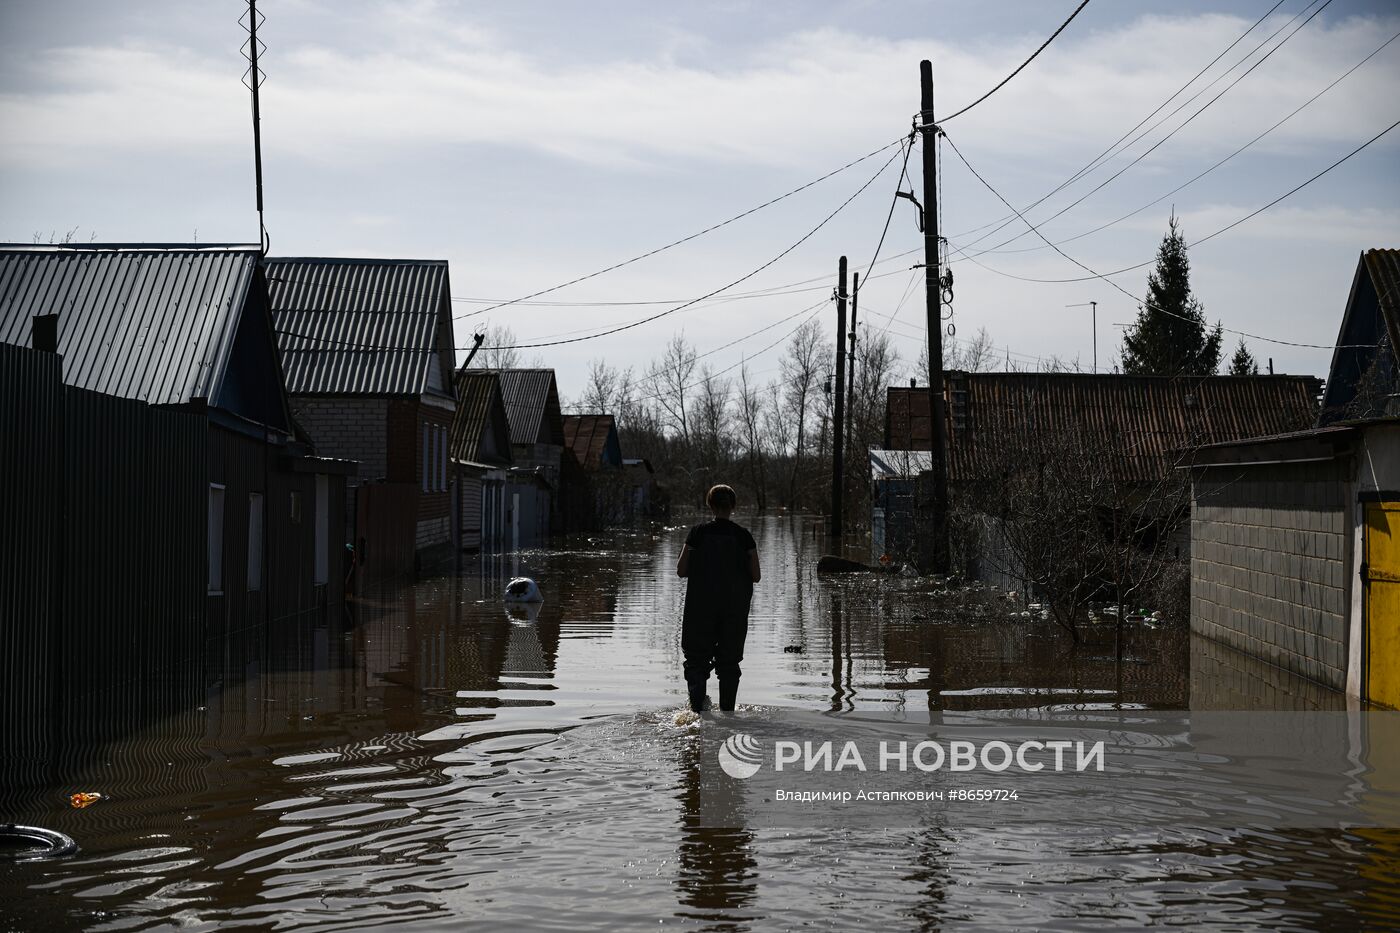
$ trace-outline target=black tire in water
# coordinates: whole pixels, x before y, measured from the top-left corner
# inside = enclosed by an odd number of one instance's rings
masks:
[[[72,838],[62,833],[38,827],[9,823],[0,823],[0,860],[21,862],[61,858],[76,854],[80,849]]]

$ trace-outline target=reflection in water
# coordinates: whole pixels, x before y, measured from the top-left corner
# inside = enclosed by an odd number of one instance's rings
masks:
[[[678,893],[679,916],[707,922],[710,929],[746,929],[750,920],[759,919],[744,911],[755,899],[758,881],[758,865],[752,854],[753,835],[742,826],[718,827],[703,825],[700,817],[701,777],[700,743],[696,736],[680,746],[679,765],[681,773],[678,863],[675,881]]]
[[[346,616],[221,635],[158,683],[133,684],[119,675],[122,658],[69,701],[59,744],[4,763],[3,817],[46,825],[75,836],[85,851],[72,861],[0,866],[0,928],[325,924],[336,927],[475,921],[488,928],[614,929],[674,920],[720,930],[781,926],[1032,927],[1084,917],[1136,927],[1162,923],[1270,928],[1397,924],[1400,839],[1394,832],[1190,833],[1135,835],[1109,825],[998,833],[933,826],[789,834],[749,828],[706,829],[698,822],[698,743],[671,720],[683,697],[678,638],[682,590],[673,568],[685,529],[659,527],[568,542],[565,550],[480,557],[461,573],[365,593]],[[1105,706],[1338,709],[1339,697],[1171,629],[1128,628],[1118,662],[1112,629],[1090,630],[1076,648],[1050,624],[1014,617],[997,602],[936,599],[919,582],[885,576],[818,579],[812,571],[819,545],[793,518],[752,521],[766,573],[754,596],[745,663],[744,704],[824,710],[983,709]],[[503,583],[524,573],[540,582],[544,603],[506,607]],[[65,797],[78,789],[107,795],[88,810],[71,810]]]

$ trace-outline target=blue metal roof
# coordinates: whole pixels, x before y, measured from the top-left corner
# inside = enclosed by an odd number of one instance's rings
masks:
[[[418,395],[435,392],[452,398],[451,377],[454,364],[447,261],[431,260],[286,258],[266,260],[268,291],[289,395]]]
[[[63,357],[64,381],[69,385],[154,404],[186,403],[195,398],[218,399],[259,258],[257,246],[44,246],[0,245],[0,342],[30,346],[33,316],[58,314],[58,351]]]

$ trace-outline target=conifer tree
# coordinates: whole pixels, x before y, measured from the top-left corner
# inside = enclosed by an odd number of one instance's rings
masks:
[[[1228,373],[1232,375],[1259,375],[1259,364],[1248,350],[1242,337],[1230,362]]]
[[[1156,267],[1149,277],[1147,297],[1134,325],[1125,332],[1122,359],[1123,372],[1130,375],[1210,375],[1216,373],[1221,357],[1223,332],[1219,323],[1212,329],[1208,327],[1201,304],[1191,291],[1189,262],[1184,237],[1173,213],[1158,252]]]

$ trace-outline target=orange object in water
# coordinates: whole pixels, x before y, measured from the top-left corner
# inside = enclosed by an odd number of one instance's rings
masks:
[[[99,793],[93,792],[79,792],[71,795],[70,800],[72,808],[85,808],[101,800],[103,796]]]

